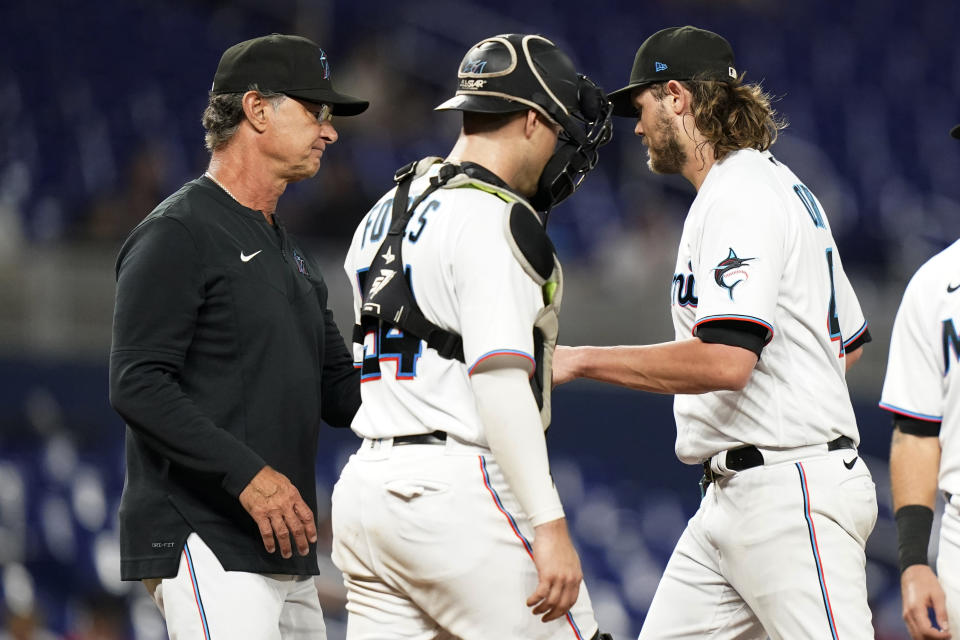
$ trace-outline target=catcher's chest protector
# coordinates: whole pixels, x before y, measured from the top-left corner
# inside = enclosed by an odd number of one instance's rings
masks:
[[[550,395],[552,384],[552,358],[558,334],[558,316],[562,295],[562,271],[553,246],[536,211],[526,202],[506,188],[474,177],[478,172],[452,164],[442,166],[438,175],[432,178],[429,187],[406,209],[410,184],[414,178],[425,173],[439,159],[428,158],[407,166],[397,172],[397,188],[389,233],[379,248],[365,278],[361,308],[361,321],[354,331],[354,341],[361,343],[366,332],[384,323],[422,339],[442,357],[464,361],[461,337],[434,324],[425,317],[414,299],[404,268],[402,245],[405,229],[417,206],[437,189],[474,188],[490,193],[513,205],[505,219],[504,232],[506,240],[519,264],[541,289],[544,305],[535,320],[533,331],[535,370],[530,382],[532,391],[537,401],[544,429],[549,426],[551,412]]]

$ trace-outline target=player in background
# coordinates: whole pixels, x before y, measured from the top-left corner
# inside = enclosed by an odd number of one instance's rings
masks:
[[[635,132],[648,148],[648,164],[655,173],[683,175],[698,191],[684,224],[670,297],[675,341],[643,346],[558,348],[553,365],[557,383],[582,376],[651,392],[675,394],[676,452],[683,463],[704,465],[705,496],[672,553],[639,637],[643,639],[704,638],[873,639],[865,576],[865,542],[875,523],[877,509],[874,482],[856,452],[859,436],[844,374],[869,338],[860,306],[844,272],[824,211],[807,186],[768,151],[783,125],[759,86],[742,83],[729,43],[717,34],[688,26],[662,30],[648,38],[637,51],[629,85],[611,94],[615,115],[636,118]]]
[[[560,266],[544,227],[546,211],[569,194],[596,162],[596,149],[610,138],[610,107],[598,87],[576,72],[569,58],[549,40],[535,35],[508,34],[485,39],[468,51],[459,68],[457,94],[437,109],[463,111],[463,129],[448,158],[425,158],[398,171],[395,188],[383,196],[359,224],[344,265],[354,287],[356,364],[362,371],[362,406],[351,426],[364,442],[344,469],[332,495],[333,560],[343,572],[348,592],[348,639],[357,640],[401,638],[524,639],[588,639],[601,637],[548,465],[544,431],[549,423],[550,371],[562,286]]]
[[[893,413],[893,434],[890,453],[891,487],[898,532],[903,616],[910,634],[915,640],[950,638],[949,622],[960,620],[960,433],[960,385],[957,374],[960,351],[960,293],[960,240],[922,265],[908,284],[895,320],[880,406]],[[936,576],[928,563],[927,553],[938,489],[943,492],[946,504],[941,524]],[[950,131],[953,137],[960,138],[959,124]]]

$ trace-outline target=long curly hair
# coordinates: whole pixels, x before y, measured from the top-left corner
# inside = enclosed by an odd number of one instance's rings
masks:
[[[776,112],[771,105],[773,97],[764,91],[759,84],[744,84],[742,73],[735,83],[729,83],[712,80],[695,80],[681,82],[692,94],[692,112],[696,127],[713,148],[715,159],[721,160],[732,151],[749,148],[764,151],[770,148],[776,140],[779,132],[787,126],[787,120]],[[665,83],[652,86],[653,93],[659,102],[666,94]]]

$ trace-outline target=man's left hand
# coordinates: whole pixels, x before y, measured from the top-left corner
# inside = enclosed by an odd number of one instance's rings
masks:
[[[270,553],[275,552],[274,536],[279,545],[282,558],[292,558],[291,536],[295,542],[299,555],[304,556],[309,553],[309,543],[317,542],[317,532],[313,512],[303,500],[297,489],[286,476],[267,466],[258,472],[239,496],[241,504],[256,522],[266,549]]]

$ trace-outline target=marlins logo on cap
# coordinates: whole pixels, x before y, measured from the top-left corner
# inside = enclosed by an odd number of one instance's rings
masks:
[[[242,93],[255,86],[264,91],[273,91],[304,100],[331,105],[334,116],[352,116],[363,112],[368,106],[368,102],[336,91],[332,85],[329,60],[326,52],[314,42],[301,36],[277,34],[271,34],[238,43],[227,49],[222,56],[215,75],[211,90],[212,94]]]
[[[322,66],[323,70],[323,79],[329,79],[330,75],[330,68],[329,61],[325,52],[323,49],[318,47],[320,55],[320,62]]]
[[[487,63],[487,60],[465,60],[460,72],[462,74],[482,74]]]

